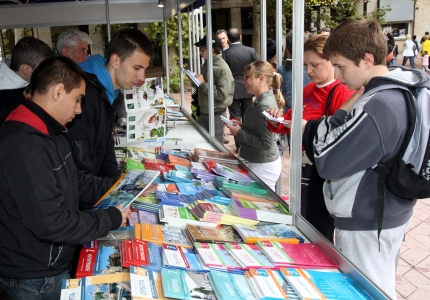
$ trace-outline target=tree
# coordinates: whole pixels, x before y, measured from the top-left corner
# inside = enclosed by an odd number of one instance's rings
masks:
[[[169,70],[168,70],[170,77],[170,86],[174,92],[179,91],[180,83],[179,75],[180,71],[178,62],[179,60],[179,54],[178,49],[179,49],[178,26],[178,16],[177,14],[166,21],[168,34],[167,37],[167,42],[169,55],[168,59],[169,65]],[[181,14],[182,40],[182,53],[184,61],[190,58],[188,23],[188,18],[187,14]],[[162,46],[164,42],[164,38],[159,39],[158,37],[164,37],[164,22],[152,22],[145,28],[145,32],[150,36],[152,40],[157,40],[160,46]],[[184,79],[185,83],[188,83],[188,79],[185,75]]]

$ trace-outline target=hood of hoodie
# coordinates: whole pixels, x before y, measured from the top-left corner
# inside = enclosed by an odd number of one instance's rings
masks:
[[[382,87],[380,86],[385,84],[386,88],[394,88],[399,85],[405,86],[409,88],[430,88],[430,78],[425,71],[417,69],[412,69],[400,66],[394,66],[389,68],[389,72],[382,76],[372,78],[366,86],[366,89],[363,97],[367,95],[371,94],[376,90],[378,90]]]
[[[84,62],[78,64],[86,72],[91,73],[97,76],[97,78],[103,86],[105,88],[105,92],[108,98],[111,105],[119,93],[119,90],[115,90],[112,81],[112,79],[106,67],[106,62],[107,62],[105,58],[98,54],[87,57],[89,58]]]
[[[29,83],[23,79],[8,67],[6,63],[2,62],[4,63],[0,63],[0,90],[9,90],[21,88],[26,87]]]

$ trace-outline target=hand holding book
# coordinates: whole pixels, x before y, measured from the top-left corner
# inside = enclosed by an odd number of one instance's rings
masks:
[[[289,121],[284,120],[283,115],[283,110],[281,109],[268,109],[262,112],[273,126],[277,127],[279,122],[280,123],[282,124],[286,127],[290,128],[291,126],[291,122]]]

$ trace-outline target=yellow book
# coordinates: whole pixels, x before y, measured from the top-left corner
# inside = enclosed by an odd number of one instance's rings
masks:
[[[193,246],[186,237],[183,228],[169,227],[165,226],[156,224],[145,223],[141,223],[141,240],[147,241],[159,244],[168,244],[172,245],[181,246],[192,250]]]

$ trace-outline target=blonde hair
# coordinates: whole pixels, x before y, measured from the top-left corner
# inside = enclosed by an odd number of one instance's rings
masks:
[[[285,106],[285,101],[280,89],[282,81],[282,77],[279,73],[274,73],[272,65],[266,61],[255,61],[245,66],[244,75],[248,77],[257,78],[262,75],[264,75],[266,79],[266,82],[269,87],[273,89],[273,91],[277,104],[280,109]]]

